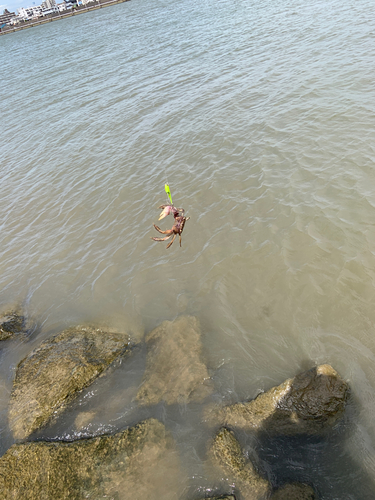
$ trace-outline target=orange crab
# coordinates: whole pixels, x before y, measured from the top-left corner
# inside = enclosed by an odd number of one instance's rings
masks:
[[[167,249],[172,245],[177,235],[179,235],[180,246],[181,248],[181,235],[185,225],[186,221],[190,219],[190,217],[184,217],[184,208],[177,208],[172,205],[163,205],[158,208],[163,209],[159,217],[159,221],[171,213],[172,213],[174,217],[174,224],[172,228],[165,231],[161,230],[157,225],[153,224],[156,230],[161,233],[168,235],[162,238],[160,237],[150,237],[155,241],[165,241],[173,236],[171,242],[167,245]]]

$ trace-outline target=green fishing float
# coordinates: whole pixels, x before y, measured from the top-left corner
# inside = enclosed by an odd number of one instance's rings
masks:
[[[173,206],[172,198],[169,186],[168,184],[165,184],[165,191],[169,199],[172,206]]]

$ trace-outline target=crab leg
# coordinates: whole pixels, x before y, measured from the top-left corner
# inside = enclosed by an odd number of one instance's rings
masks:
[[[159,227],[154,224],[153,224],[156,230],[161,233],[163,234],[167,234],[171,235],[173,234],[173,230],[168,230],[164,231],[159,228]]]
[[[173,234],[171,234],[167,236],[162,238],[160,237],[161,238],[157,237],[151,237],[152,240],[157,241],[164,241],[169,239],[172,235]],[[173,243],[173,240],[172,241]]]
[[[176,233],[175,233],[171,241],[167,246],[166,249],[167,249],[171,246],[175,239],[177,235]]]

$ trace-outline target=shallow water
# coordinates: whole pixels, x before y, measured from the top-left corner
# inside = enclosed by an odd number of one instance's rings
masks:
[[[258,456],[259,466],[276,486],[287,480],[304,480],[314,485],[324,500],[342,499],[370,500],[375,490],[375,433],[373,423],[375,408],[375,230],[375,162],[374,13],[370,0],[319,1],[204,2],[137,0],[0,37],[1,87],[0,305],[21,304],[33,328],[29,340],[6,341],[0,355],[0,416],[2,453],[13,442],[6,424],[8,398],[17,363],[43,339],[68,326],[85,323],[105,324],[130,331],[135,338],[182,313],[196,315],[201,321],[205,356],[215,384],[214,401],[234,402],[252,397],[317,363],[331,363],[350,384],[353,392],[346,421],[327,441],[261,442],[244,435],[241,443]],[[200,424],[202,405],[138,409],[132,400],[142,377],[145,358],[144,347],[93,386],[41,437],[66,437],[117,430],[148,416],[157,416],[171,429],[181,450],[187,478],[176,495],[195,497],[215,487],[205,471],[205,447],[211,431]],[[190,215],[182,237],[182,248],[152,242],[166,180],[170,184],[174,202]],[[81,411],[92,412],[89,423],[79,433],[74,422]]]

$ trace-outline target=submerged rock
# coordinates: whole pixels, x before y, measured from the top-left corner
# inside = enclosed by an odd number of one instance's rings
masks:
[[[287,484],[275,491],[272,496],[270,500],[317,500],[313,489],[309,486],[305,484],[295,483]]]
[[[148,345],[148,350],[145,373],[141,387],[137,395],[138,402],[143,405],[152,405],[164,400],[167,404],[199,402],[212,392],[212,387],[207,368],[202,359],[202,347],[199,322],[196,318],[189,316],[183,316],[173,321],[165,321],[145,337]]]
[[[8,339],[19,333],[24,332],[25,324],[25,318],[16,311],[10,311],[10,312],[0,315],[0,341]]]
[[[260,500],[266,499],[270,496],[271,487],[270,483],[259,475],[250,461],[245,456],[238,441],[231,430],[224,427],[219,430],[211,444],[210,454],[213,460],[223,471],[234,479],[237,487],[241,494],[242,500]]]
[[[206,414],[206,420],[212,423],[249,430],[265,431],[280,434],[292,435],[300,433],[315,434],[322,432],[326,428],[332,426],[343,414],[349,391],[348,385],[330,365],[320,365],[296,376],[260,395],[255,399],[249,402],[235,404],[230,406],[209,408]]]
[[[313,489],[309,486],[305,484],[299,483],[290,483],[292,484],[287,484],[280,488],[275,491],[269,498],[271,500],[318,500]],[[223,495],[211,497],[205,497],[200,500],[236,500],[236,496],[232,495]],[[251,498],[257,498],[256,496]]]
[[[233,495],[225,495],[223,496],[207,497],[201,500],[236,500],[236,497]]]
[[[175,494],[181,481],[179,461],[173,438],[166,430],[163,424],[155,419],[149,419],[112,436],[104,436],[67,443],[55,442],[33,442],[13,445],[0,460],[0,484],[1,498],[5,500],[15,499],[30,500],[71,500],[112,498],[118,500],[177,500]]]
[[[76,395],[81,390],[86,387],[106,369],[114,359],[130,351],[128,339],[126,335],[109,333],[87,327],[69,329],[45,341],[18,364],[10,400],[8,417],[10,429],[16,439],[24,439],[33,432],[47,423],[51,417],[61,411]]]
[[[97,412],[93,411],[87,411],[85,412],[80,412],[76,417],[74,421],[74,425],[76,430],[78,431],[82,431],[88,424],[90,424],[95,417]]]

